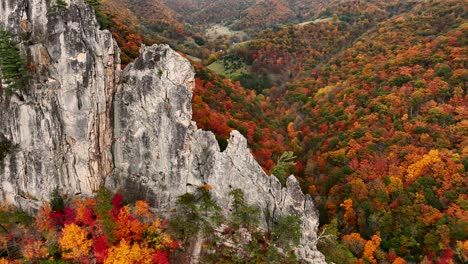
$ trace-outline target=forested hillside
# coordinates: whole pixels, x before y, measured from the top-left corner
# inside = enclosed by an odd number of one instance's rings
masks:
[[[312,0],[271,0],[267,1],[251,0],[230,1],[222,0],[207,1],[205,0],[164,0],[167,4],[179,13],[184,15],[188,22],[199,25],[207,25],[211,23],[222,23],[241,29],[249,31],[254,30],[271,27],[279,23],[298,22],[302,22],[313,18],[328,5],[332,1],[328,0],[324,1]]]
[[[291,24],[274,29],[264,30],[254,39],[244,45],[235,46],[230,53],[244,61],[252,64],[251,72],[257,75],[266,75],[279,86],[284,86],[285,82],[296,80],[299,74],[309,75],[309,71],[318,68],[332,57],[353,44],[363,34],[380,22],[411,7],[414,3],[409,1],[402,4],[398,2],[381,4],[380,5],[364,2],[337,2],[319,14],[318,19],[298,24]]]
[[[467,30],[463,1],[432,1],[417,6],[410,12],[397,16],[385,21],[363,35],[349,48],[318,69],[309,72],[308,76],[289,85],[281,99],[280,112],[288,112],[291,118],[288,126],[292,142],[297,138],[295,148],[297,155],[304,166],[303,178],[311,194],[317,193],[317,202],[321,204],[323,221],[337,225],[342,235],[358,233],[365,239],[370,239],[373,234],[381,237],[380,249],[386,252],[393,252],[410,261],[432,260],[441,264],[443,258],[451,259],[460,249],[456,247],[456,243],[467,239],[467,178],[468,162],[467,105],[466,84],[468,75],[465,67]],[[344,245],[358,243],[355,237],[343,236]],[[356,257],[363,252],[353,252]]]
[[[196,49],[202,61],[193,64],[198,72],[194,100],[194,117],[200,127],[215,132],[222,147],[230,129],[237,129],[247,137],[253,153],[268,172],[284,151],[293,151],[296,158],[295,166],[287,169],[300,177],[303,188],[313,196],[319,208],[324,234],[330,234],[333,239],[321,241],[322,250],[330,261],[337,263],[403,263],[407,261],[427,263],[463,263],[468,261],[468,180],[468,146],[467,45],[468,33],[466,5],[465,0],[395,1],[335,1],[302,15],[292,10],[290,6],[301,6],[295,1],[238,1],[237,9],[233,7],[233,1],[214,1],[210,4],[180,0],[166,2],[172,9],[170,17],[179,17],[199,23],[221,23],[223,19],[234,21],[236,29],[257,28],[258,24],[272,26],[251,36],[251,41],[234,44],[225,39],[209,42],[202,29],[209,25],[177,28],[178,22],[169,22],[163,32],[142,30],[142,26],[151,23],[129,12],[128,21],[121,21],[122,16],[114,16],[112,29],[119,42],[128,44],[135,52],[140,43],[167,40],[182,52],[194,55]],[[215,61],[224,66],[223,77],[210,71],[205,66]],[[129,29],[119,31],[115,29],[120,23]],[[274,7],[276,15],[262,11]],[[242,68],[241,75],[232,73]]]
[[[126,0],[110,1],[112,0],[102,0],[98,8],[102,23],[102,27],[110,29],[113,35],[122,51],[121,55],[122,63],[125,65],[138,56],[140,45],[145,42],[148,45],[154,43],[167,43],[176,46],[185,41],[192,36],[189,31],[185,30],[183,24],[177,18],[177,14],[169,8],[165,6],[162,1],[154,1],[142,2]]]

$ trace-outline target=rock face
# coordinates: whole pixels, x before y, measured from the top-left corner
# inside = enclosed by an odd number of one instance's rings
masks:
[[[286,188],[282,189],[279,181],[273,176],[268,176],[254,159],[248,148],[246,139],[237,131],[232,131],[226,151],[221,152],[215,137],[212,133],[198,129],[192,120],[191,99],[194,86],[194,72],[189,62],[165,45],[155,45],[151,47],[143,47],[139,58],[127,67],[123,74],[122,83],[116,91],[114,109],[115,117],[114,129],[115,141],[114,148],[115,176],[107,178],[107,185],[114,189],[121,188],[129,199],[144,199],[150,201],[152,206],[162,211],[166,211],[174,207],[177,197],[187,192],[194,191],[196,187],[208,184],[212,186],[211,192],[220,206],[226,210],[230,209],[229,191],[236,189],[243,189],[247,203],[256,205],[263,209],[263,226],[269,225],[268,218],[288,214],[298,215],[302,221],[302,236],[298,254],[300,258],[311,263],[324,263],[324,259],[315,246],[318,216],[311,198],[303,194],[297,181],[293,176],[288,178]]]
[[[141,56],[121,73],[117,47],[109,32],[98,30],[93,11],[80,0],[70,0],[67,8],[56,14],[51,13],[49,0],[7,0],[0,3],[0,25],[19,36],[25,36],[22,47],[34,69],[31,86],[11,97],[6,97],[0,89],[0,139],[6,138],[16,146],[0,163],[0,199],[27,208],[33,208],[49,198],[49,193],[56,187],[69,194],[90,194],[102,183],[113,189],[121,189],[129,199],[147,199],[153,207],[164,213],[173,207],[178,196],[205,184],[212,185],[212,195],[226,211],[230,208],[228,193],[234,189],[243,189],[247,203],[259,206],[263,212],[263,226],[269,225],[271,218],[286,214],[296,214],[303,221],[301,243],[297,250],[298,256],[308,263],[325,263],[323,255],[315,248],[318,217],[311,198],[301,192],[298,182],[290,176],[284,189],[275,177],[267,176],[248,150],[246,139],[238,132],[233,130],[226,150],[221,151],[213,133],[199,130],[192,120],[191,99],[194,86],[194,70],[188,61],[165,45],[142,47]]]
[[[30,86],[20,93],[11,97],[6,97],[2,90],[0,98],[0,133],[16,145],[13,152],[0,162],[0,198],[12,203],[29,207],[36,201],[48,200],[51,191],[57,187],[68,193],[81,193],[88,194],[97,189],[104,177],[110,175],[113,167],[110,149],[112,144],[111,113],[113,96],[120,72],[119,57],[119,50],[110,33],[106,31],[98,31],[93,9],[85,5],[82,0],[71,1],[67,8],[54,14],[51,1],[41,0],[3,0],[0,5],[0,27],[12,32],[22,44],[22,48],[34,70]]]

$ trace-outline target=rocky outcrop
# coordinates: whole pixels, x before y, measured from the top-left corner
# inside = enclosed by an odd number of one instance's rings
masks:
[[[177,197],[184,193],[194,191],[196,187],[208,184],[212,187],[211,191],[218,204],[227,211],[230,209],[229,191],[236,189],[243,189],[247,203],[256,205],[263,210],[262,222],[265,227],[270,223],[269,218],[275,218],[280,215],[291,214],[299,216],[302,221],[302,238],[298,253],[301,258],[311,263],[324,263],[323,257],[316,249],[315,245],[318,216],[311,198],[303,194],[297,181],[293,176],[288,178],[286,188],[282,188],[276,177],[267,175],[253,157],[248,148],[246,139],[237,131],[232,131],[226,150],[221,152],[214,134],[196,128],[196,124],[192,120],[191,99],[194,86],[194,72],[189,62],[165,45],[157,45],[150,47],[143,47],[139,58],[127,67],[123,74],[122,85],[117,89],[114,108],[115,117],[114,130],[115,140],[114,149],[115,171],[114,177],[107,178],[109,186],[114,189],[121,188],[129,199],[146,199],[156,208],[164,212],[173,208]]]
[[[191,120],[191,104],[192,90],[194,83],[194,72],[190,63],[165,45],[143,48],[140,58],[133,63],[127,66],[122,77],[122,83],[115,94],[114,114],[114,129],[115,139],[114,150],[115,178],[108,179],[117,187],[121,186],[125,188],[127,196],[133,199],[148,199],[154,207],[164,210],[173,206],[176,198],[187,191],[187,180],[189,173],[190,145],[192,132],[195,128]]]
[[[259,206],[262,210],[262,222],[265,227],[277,216],[285,214],[299,215],[303,223],[301,244],[297,251],[300,258],[310,263],[324,263],[324,258],[315,248],[318,216],[310,197],[302,193],[295,178],[290,176],[284,189],[275,177],[267,176],[248,150],[246,140],[238,131],[232,131],[226,151],[221,151],[213,133],[199,130],[192,120],[191,99],[194,86],[194,70],[188,61],[165,45],[142,47],[141,56],[121,74],[117,47],[109,32],[99,30],[92,10],[80,0],[70,0],[66,9],[51,11],[51,0],[7,0],[0,5],[0,25],[15,33],[22,42],[22,49],[27,56],[33,77],[28,88],[10,97],[0,94],[0,137],[15,145],[0,163],[0,199],[27,208],[33,208],[49,198],[49,193],[56,187],[69,194],[89,194],[104,182],[113,189],[121,189],[129,199],[147,199],[155,209],[166,212],[173,207],[178,196],[206,184],[212,185],[212,195],[227,212],[230,208],[228,191],[239,188],[244,191],[247,203]]]
[[[93,10],[85,5],[82,0],[70,1],[68,7],[55,12],[50,7],[55,1],[37,0],[4,0],[0,5],[0,25],[15,35],[27,57],[32,76],[29,87],[10,97],[6,97],[2,90],[0,98],[0,133],[16,145],[12,153],[2,160],[0,166],[0,198],[21,206],[34,207],[34,202],[47,200],[51,191],[57,187],[68,193],[80,193],[89,194],[99,186],[105,176],[110,175],[113,167],[110,149],[112,142],[111,115],[113,94],[120,75],[119,50],[108,31],[99,31]]]

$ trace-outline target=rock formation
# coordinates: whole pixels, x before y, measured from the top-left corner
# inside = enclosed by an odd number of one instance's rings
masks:
[[[0,133],[17,145],[13,152],[3,160],[0,167],[1,197],[14,204],[23,205],[48,199],[50,192],[57,186],[67,193],[81,193],[88,194],[97,189],[104,177],[109,176],[113,168],[110,150],[112,142],[111,115],[113,95],[120,75],[119,50],[110,33],[99,30],[93,10],[81,1],[72,1],[65,10],[54,13],[50,7],[53,3],[43,0],[5,0],[0,4],[0,26],[13,33],[22,44],[22,48],[34,70],[31,85],[22,92],[11,97],[0,96]]]
[[[0,6],[0,26],[14,33],[22,43],[22,48],[34,70],[31,86],[8,98],[0,88],[0,138],[6,138],[16,146],[0,163],[0,199],[27,208],[33,208],[49,198],[49,193],[56,187],[69,194],[90,194],[105,182],[111,188],[120,188],[129,199],[147,199],[153,207],[163,212],[173,207],[178,196],[205,184],[211,185],[213,196],[224,209],[229,210],[228,192],[239,187],[244,191],[247,203],[258,205],[263,211],[263,226],[269,225],[268,219],[285,214],[296,214],[302,221],[302,239],[297,252],[299,257],[308,263],[324,263],[324,257],[315,247],[318,216],[311,198],[301,192],[298,182],[290,176],[284,189],[275,177],[267,176],[248,150],[246,140],[238,131],[232,131],[227,150],[221,151],[213,134],[198,129],[192,120],[191,99],[194,86],[194,70],[188,61],[165,45],[142,47],[141,56],[121,73],[117,47],[109,32],[99,30],[92,9],[86,6],[82,0],[70,0],[66,9],[51,13],[49,0],[6,0]]]

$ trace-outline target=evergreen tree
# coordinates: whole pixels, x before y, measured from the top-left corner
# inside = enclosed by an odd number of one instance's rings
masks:
[[[16,91],[24,88],[27,82],[28,77],[28,73],[25,60],[21,55],[16,43],[12,39],[11,34],[3,29],[0,28],[0,63],[1,85],[4,88],[7,95],[11,95]]]
[[[287,249],[291,249],[294,247],[299,245],[301,234],[301,223],[300,219],[296,216],[290,215],[286,215],[278,218],[275,222],[272,229],[271,234],[273,242],[278,246]]]
[[[48,15],[62,14],[61,13],[66,10],[67,6],[67,3],[63,0],[56,0],[56,3],[53,5],[52,5],[50,9],[53,10],[48,13]]]
[[[93,7],[97,7],[101,5],[101,4],[100,0],[85,0],[85,3]]]
[[[285,151],[278,160],[276,166],[271,169],[271,174],[277,177],[283,186],[286,184],[286,177],[289,170],[294,167],[296,163],[295,162],[296,157],[295,157],[293,152],[291,151]]]
[[[175,237],[184,241],[197,234],[198,234],[200,230],[203,235],[212,235],[216,227],[220,225],[224,219],[220,208],[212,198],[209,189],[209,185],[197,188],[197,192],[193,194],[187,193],[179,197],[177,201],[177,206],[176,217],[170,222],[169,227]]]
[[[14,146],[13,145],[13,144],[2,135],[0,133],[0,161],[1,161],[10,153]]]
[[[246,227],[249,230],[254,230],[259,223],[260,209],[254,206],[250,206],[245,203],[244,194],[241,189],[235,189],[229,193],[233,200],[233,209],[234,209],[230,218],[230,223],[233,228],[238,229],[242,226]]]
[[[96,17],[101,28],[102,29],[108,29],[112,23],[113,23],[108,14],[104,13],[101,9],[100,7],[101,5],[101,1],[99,0],[85,0],[85,3],[92,7],[94,9],[96,16]]]
[[[52,193],[51,195],[50,206],[53,211],[62,211],[65,207],[65,202],[60,192],[58,187],[56,187]]]

